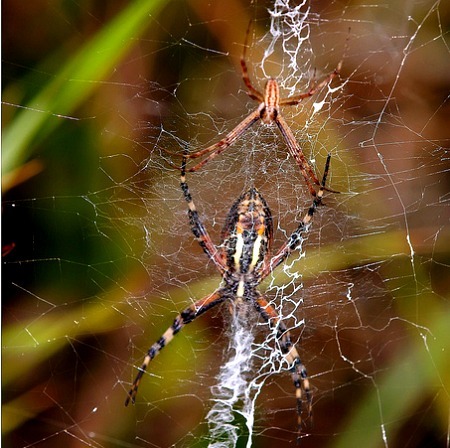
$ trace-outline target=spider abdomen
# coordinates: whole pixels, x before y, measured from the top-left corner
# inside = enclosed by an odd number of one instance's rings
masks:
[[[254,272],[259,272],[269,250],[273,232],[273,226],[271,213],[264,199],[255,188],[252,188],[242,195],[233,205],[227,217],[226,223],[222,234],[223,242],[226,258],[226,263],[230,274],[234,274],[243,275]]]
[[[233,270],[241,274],[246,274],[258,268],[264,259],[266,243],[264,237],[256,232],[244,230],[243,232],[238,232],[230,237],[230,245],[231,243],[229,254],[229,263],[233,266]]]

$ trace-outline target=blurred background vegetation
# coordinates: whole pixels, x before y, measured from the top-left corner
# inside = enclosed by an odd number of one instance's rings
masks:
[[[144,352],[191,296],[198,298],[218,285],[214,269],[200,270],[206,261],[191,242],[175,172],[150,151],[165,127],[180,138],[188,138],[179,128],[193,111],[225,116],[208,138],[212,139],[246,114],[247,100],[239,77],[239,59],[247,25],[253,18],[256,36],[267,32],[269,2],[185,0],[98,1],[38,0],[30,2],[2,1],[2,312],[2,434],[4,446],[208,446],[207,430],[202,423],[224,346],[222,317],[212,316],[195,324],[190,337],[182,337],[163,360],[157,359],[136,406],[127,410],[122,404]],[[354,193],[326,199],[331,219],[317,224],[309,241],[318,243],[299,264],[305,284],[306,320],[310,327],[300,345],[314,386],[314,422],[306,431],[302,446],[448,447],[450,363],[449,264],[450,260],[448,134],[450,70],[449,43],[450,6],[447,2],[407,1],[370,4],[356,1],[311,1],[312,10],[324,20],[314,46],[322,50],[315,61],[319,67],[335,68],[350,34],[342,76],[347,82],[336,126],[322,146],[333,140],[333,188]],[[260,399],[254,447],[293,446],[295,419],[289,375],[271,382]],[[209,222],[217,219],[214,211],[206,211],[204,203],[217,204],[217,191],[203,191],[199,201]],[[219,191],[224,212],[243,185]],[[274,185],[273,199],[288,192]],[[236,183],[232,172],[227,174],[230,185]],[[194,252],[194,261],[181,257]],[[337,54],[326,52],[336,44]],[[219,347],[207,351],[210,342]]]

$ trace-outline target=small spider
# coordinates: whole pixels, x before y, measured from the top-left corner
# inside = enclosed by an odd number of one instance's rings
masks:
[[[251,188],[237,199],[228,213],[222,233],[222,243],[216,248],[199,216],[186,181],[186,165],[187,159],[185,153],[181,168],[181,188],[188,205],[188,214],[192,232],[208,257],[212,260],[222,277],[222,283],[214,292],[190,305],[175,318],[172,324],[156,342],[150,347],[128,394],[125,405],[134,402],[140,382],[150,362],[173,338],[184,326],[223,301],[229,301],[238,305],[243,302],[251,303],[256,310],[271,327],[276,329],[276,336],[283,355],[289,365],[296,392],[299,434],[302,421],[302,401],[304,392],[307,405],[307,415],[311,416],[312,396],[306,370],[292,341],[288,330],[276,311],[256,288],[261,282],[295,250],[300,246],[303,233],[311,221],[316,208],[321,204],[331,157],[328,155],[320,188],[306,214],[295,230],[274,256],[271,257],[271,246],[273,239],[273,224],[271,212],[265,200],[256,188]]]
[[[245,60],[248,36],[250,24],[246,36],[243,53],[240,61],[243,81],[248,89],[247,93],[250,98],[260,103],[257,109],[251,113],[220,141],[204,149],[185,155],[189,159],[196,159],[207,154],[206,158],[187,170],[189,172],[194,172],[200,169],[209,161],[224,151],[241,137],[246,130],[259,120],[268,125],[275,122],[280,130],[291,155],[297,163],[312,196],[316,195],[313,183],[320,187],[320,183],[308,162],[292,131],[280,113],[280,106],[289,105],[296,105],[304,99],[312,96],[339,75],[342,65],[342,59],[338,64],[334,71],[319,84],[312,87],[306,92],[290,97],[281,99],[279,85],[275,78],[269,78],[266,82],[264,94],[260,92],[252,85]],[[337,193],[337,191],[322,187],[326,191]]]

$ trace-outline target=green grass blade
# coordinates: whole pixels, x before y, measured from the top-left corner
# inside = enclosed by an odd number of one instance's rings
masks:
[[[164,0],[140,0],[134,2],[97,33],[75,56],[70,58],[53,80],[26,105],[16,116],[10,125],[4,130],[2,147],[2,173],[5,174],[23,164],[30,156],[38,141],[44,137],[63,120],[55,119],[55,115],[60,116],[68,115],[88,97],[99,85],[99,81],[107,78],[111,71],[126,52],[133,42],[131,38],[137,36],[144,31],[151,21],[151,14],[155,15],[164,4]]]

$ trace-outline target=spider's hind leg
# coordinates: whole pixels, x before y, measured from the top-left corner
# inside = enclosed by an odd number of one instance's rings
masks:
[[[182,328],[185,325],[193,321],[199,316],[224,300],[223,290],[219,289],[213,293],[199,300],[188,307],[184,310],[175,318],[173,323],[164,333],[149,349],[147,353],[129,392],[124,405],[127,407],[130,401],[134,403],[138,388],[141,380],[149,364],[159,353],[173,338]]]
[[[291,341],[290,334],[285,325],[280,319],[276,311],[267,301],[264,297],[259,296],[254,303],[256,309],[269,324],[271,328],[277,327],[277,339],[280,345],[280,348],[286,360],[289,363],[293,381],[296,391],[297,413],[297,418],[298,436],[300,435],[303,422],[302,416],[303,412],[303,399],[305,399],[307,405],[306,410],[307,418],[312,418],[312,394],[306,369],[302,362],[295,346]]]

